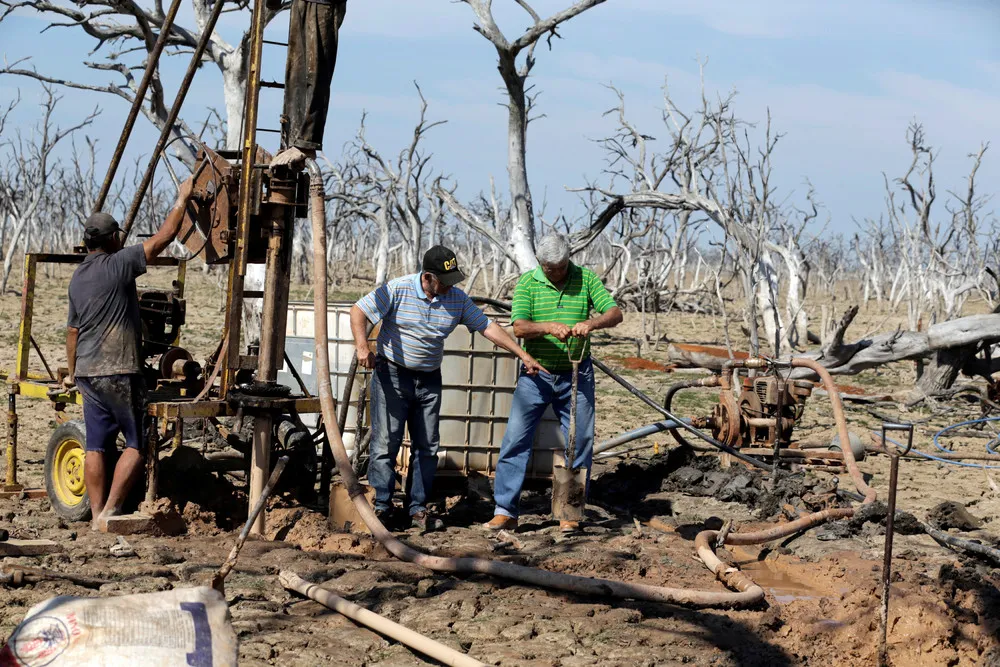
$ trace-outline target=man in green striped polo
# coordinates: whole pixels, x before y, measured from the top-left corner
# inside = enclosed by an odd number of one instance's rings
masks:
[[[577,405],[576,460],[565,464],[572,468],[586,467],[588,474],[592,463],[594,424],[594,374],[589,352],[589,334],[595,330],[614,327],[623,320],[622,312],[595,273],[569,261],[569,246],[563,237],[554,234],[543,237],[537,245],[536,254],[540,266],[521,276],[514,290],[511,318],[515,335],[525,341],[523,348],[550,372],[532,376],[521,370],[513,398],[511,412],[501,447],[494,484],[495,517],[483,526],[489,530],[515,530],[518,524],[519,500],[537,425],[550,404],[560,420],[564,439],[568,441],[572,387],[572,367],[568,351],[579,357],[582,345],[583,362],[579,366]],[[577,522],[559,522],[563,532],[577,530]]]

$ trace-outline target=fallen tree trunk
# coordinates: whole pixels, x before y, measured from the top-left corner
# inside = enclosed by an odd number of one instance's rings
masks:
[[[1000,314],[973,315],[933,325],[925,332],[897,331],[876,335],[848,344],[844,343],[845,332],[859,311],[855,305],[844,316],[829,339],[820,349],[792,356],[816,360],[833,375],[852,375],[896,361],[917,360],[923,362],[923,370],[915,388],[917,393],[932,394],[950,388],[962,372],[988,376],[997,369],[996,365],[974,357],[982,345],[1000,342]],[[725,348],[674,343],[667,346],[668,361],[683,367],[700,367],[712,370],[721,370],[729,355]],[[806,368],[794,368],[791,373],[793,379],[818,379],[815,373]],[[734,352],[735,358],[745,358],[746,353]]]

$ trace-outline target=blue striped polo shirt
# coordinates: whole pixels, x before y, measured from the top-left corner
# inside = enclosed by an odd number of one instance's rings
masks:
[[[464,324],[470,331],[482,333],[490,323],[484,312],[473,303],[465,292],[454,286],[445,295],[428,298],[421,284],[421,273],[395,278],[361,299],[356,303],[372,323],[383,322],[377,340],[379,353],[391,361],[412,370],[431,371],[438,369],[442,361],[445,338],[460,324]]]

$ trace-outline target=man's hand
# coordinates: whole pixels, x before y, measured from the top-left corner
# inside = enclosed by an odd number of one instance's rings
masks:
[[[71,389],[75,388],[75,377],[72,375],[68,375],[63,378],[62,383],[63,388],[67,390],[71,390]]]
[[[594,327],[592,323],[588,320],[585,320],[574,325],[571,331],[571,335],[575,337],[586,337],[593,331]]]
[[[548,333],[561,341],[564,341],[573,334],[571,328],[564,324],[559,322],[550,322],[548,329]]]
[[[529,354],[525,353],[521,360],[526,374],[532,376],[542,373],[549,374],[547,370]]]
[[[375,356],[367,345],[363,347],[357,347],[357,353],[358,365],[367,369],[373,369],[375,366]]]
[[[194,190],[194,178],[189,178],[182,182],[179,187],[177,198],[175,204],[176,207],[183,208],[192,197]]]

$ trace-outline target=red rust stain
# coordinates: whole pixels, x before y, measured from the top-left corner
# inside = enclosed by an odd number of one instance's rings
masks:
[[[705,354],[716,357],[726,359],[730,358],[727,350],[723,347],[692,344],[674,343],[674,347],[681,351],[696,354]],[[744,359],[749,358],[749,353],[740,351],[733,351],[733,357],[737,359]]]
[[[868,393],[866,389],[860,386],[845,384],[837,384],[838,391],[842,394],[861,395],[867,395]],[[821,386],[821,383],[816,383],[817,388]]]
[[[653,370],[663,372],[671,372],[677,367],[674,365],[666,365],[649,359],[645,359],[637,357],[625,357],[621,358],[615,358],[611,360],[630,370]]]

